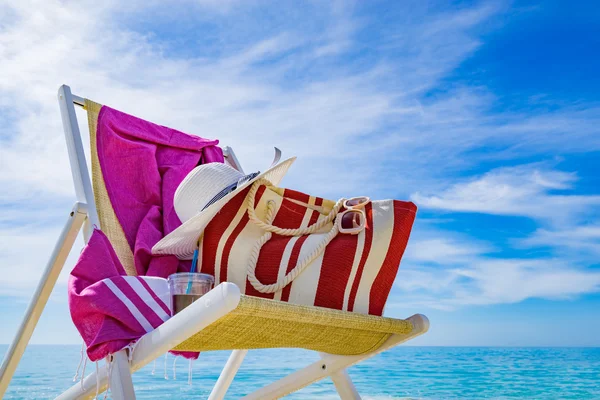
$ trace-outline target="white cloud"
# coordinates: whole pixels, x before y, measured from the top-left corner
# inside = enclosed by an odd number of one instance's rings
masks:
[[[534,260],[516,259],[507,259],[505,260],[488,260],[478,264],[473,268],[458,269],[456,273],[462,278],[473,281],[474,290],[479,293],[478,297],[469,296],[468,293],[460,294],[454,301],[458,304],[476,304],[515,303],[529,298],[568,299],[582,294],[595,292],[600,289],[600,273],[569,267],[563,260],[541,259]],[[467,282],[463,290],[467,291],[471,284]]]
[[[455,238],[454,239],[437,237],[426,239],[411,239],[410,244],[407,248],[405,254],[406,258],[415,262],[434,263],[438,263],[442,262],[447,265],[451,265],[470,260],[474,256],[484,253],[492,249],[487,245],[474,243],[472,239],[465,238],[461,239]],[[432,231],[432,235],[436,234]]]
[[[436,195],[425,195],[418,192],[412,195],[412,199],[421,207],[459,212],[472,212],[489,214],[522,216],[558,222],[572,221],[600,206],[600,195],[588,195],[560,194],[556,193],[572,188],[577,179],[576,174],[549,169],[539,164],[530,164],[516,167],[498,168],[475,178],[453,184]]]
[[[30,297],[39,281],[54,248],[61,230],[58,226],[48,227],[41,224],[36,224],[13,228],[0,229],[0,269],[2,276],[0,283],[0,296],[23,296]],[[67,292],[65,287],[68,277],[68,273],[75,263],[79,254],[78,249],[83,248],[83,240],[77,240],[74,246],[75,250],[71,251],[57,282],[62,289],[63,299]]]
[[[399,290],[395,292],[393,302],[405,308],[419,309],[424,307],[437,309],[450,310],[465,306],[515,303],[532,298],[559,300],[573,299],[585,294],[600,291],[600,271],[589,270],[567,258],[544,258],[538,259],[500,258],[489,255],[489,247],[471,243],[466,237],[461,240],[437,237],[432,239],[411,243],[412,252],[407,252],[395,285]]]
[[[597,257],[600,253],[600,225],[583,225],[554,230],[546,229],[538,229],[533,235],[518,242],[518,244],[527,247],[552,247],[566,252],[572,257],[576,258],[593,256]]]

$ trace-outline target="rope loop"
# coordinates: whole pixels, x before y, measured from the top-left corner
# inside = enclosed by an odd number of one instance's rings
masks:
[[[293,229],[289,228],[286,229],[273,226],[271,221],[267,218],[267,222],[264,222],[257,217],[254,207],[256,194],[260,186],[264,185],[268,187],[273,185],[266,179],[262,178],[254,182],[246,198],[246,203],[249,219],[260,228],[268,232],[275,233],[282,236],[298,236],[312,234],[318,231],[328,224],[333,222],[343,205],[344,199],[338,200],[328,215],[323,219],[305,228],[297,228]]]
[[[246,200],[246,204],[249,220],[262,229],[266,231],[254,246],[249,257],[247,268],[247,272],[248,280],[256,290],[262,293],[274,293],[281,290],[288,285],[295,279],[319,256],[324,252],[327,245],[336,237],[339,232],[337,221],[335,221],[339,212],[343,205],[344,199],[338,200],[330,212],[326,217],[306,228],[286,229],[277,227],[272,224],[274,219],[276,208],[276,203],[272,200],[267,201],[266,221],[264,222],[258,218],[254,207],[256,194],[260,186],[264,185],[268,187],[273,186],[270,181],[263,178],[254,182],[247,195]],[[266,285],[259,281],[256,275],[256,269],[260,251],[264,244],[270,240],[273,233],[283,236],[299,236],[312,234],[318,231],[333,221],[333,226],[316,248],[302,260],[297,263],[295,267],[282,278],[275,283]]]

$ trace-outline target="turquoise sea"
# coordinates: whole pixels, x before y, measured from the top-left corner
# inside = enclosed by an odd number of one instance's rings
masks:
[[[542,399],[600,399],[600,348],[498,348],[440,347],[399,347],[352,368],[348,371],[364,399],[514,399],[519,398]],[[4,399],[44,399],[53,398],[70,385],[79,360],[79,346],[30,346]],[[206,398],[228,356],[226,352],[202,353],[193,366],[193,381],[191,387],[187,381],[188,361],[180,358],[176,363],[177,379],[173,379],[173,356],[169,355],[167,364],[168,380],[164,380],[164,357],[158,359],[154,376],[152,363],[136,373],[134,379],[138,399],[197,399]],[[277,379],[317,359],[316,353],[297,350],[263,350],[250,352],[232,385],[227,398],[235,399]],[[287,397],[291,399],[337,399],[332,382],[325,380]],[[8,346],[0,346],[0,353],[4,354]],[[87,363],[88,372],[95,366],[91,363]]]

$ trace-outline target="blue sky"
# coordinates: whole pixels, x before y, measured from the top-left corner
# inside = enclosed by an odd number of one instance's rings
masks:
[[[273,144],[298,158],[284,185],[331,198],[365,194],[375,198],[412,199],[419,207],[418,219],[386,311],[389,316],[405,317],[418,312],[430,316],[431,330],[414,345],[600,346],[600,178],[597,171],[600,152],[599,8],[592,2],[522,1],[285,2],[189,0],[167,7],[158,1],[106,2],[0,2],[0,222],[0,316],[0,343],[10,342],[74,196],[55,93],[60,83],[70,84],[74,92],[147,119],[232,145],[247,170],[259,170],[270,158]],[[66,307],[66,270],[60,279],[32,341],[36,343],[79,343]],[[73,252],[65,269],[71,269],[78,251]],[[83,130],[86,115],[80,114]]]

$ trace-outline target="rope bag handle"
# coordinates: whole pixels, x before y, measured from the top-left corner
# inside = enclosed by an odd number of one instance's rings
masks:
[[[253,248],[248,261],[247,270],[247,276],[249,281],[256,290],[262,293],[274,293],[281,290],[292,282],[298,276],[319,256],[324,252],[327,245],[336,237],[339,232],[338,225],[335,220],[342,206],[345,199],[338,200],[328,215],[324,218],[305,228],[287,229],[282,228],[272,225],[274,219],[276,204],[273,200],[268,200],[267,205],[266,222],[264,222],[257,217],[254,207],[255,201],[255,197],[259,187],[263,185],[272,186],[271,182],[263,178],[254,182],[246,198],[246,206],[249,218],[252,222],[262,229],[266,231]],[[334,222],[331,229],[315,249],[303,259],[297,263],[295,267],[282,278],[277,280],[275,283],[266,285],[260,282],[256,276],[256,270],[259,254],[262,247],[271,238],[273,233],[283,236],[298,236],[312,234],[318,231],[331,222]]]

